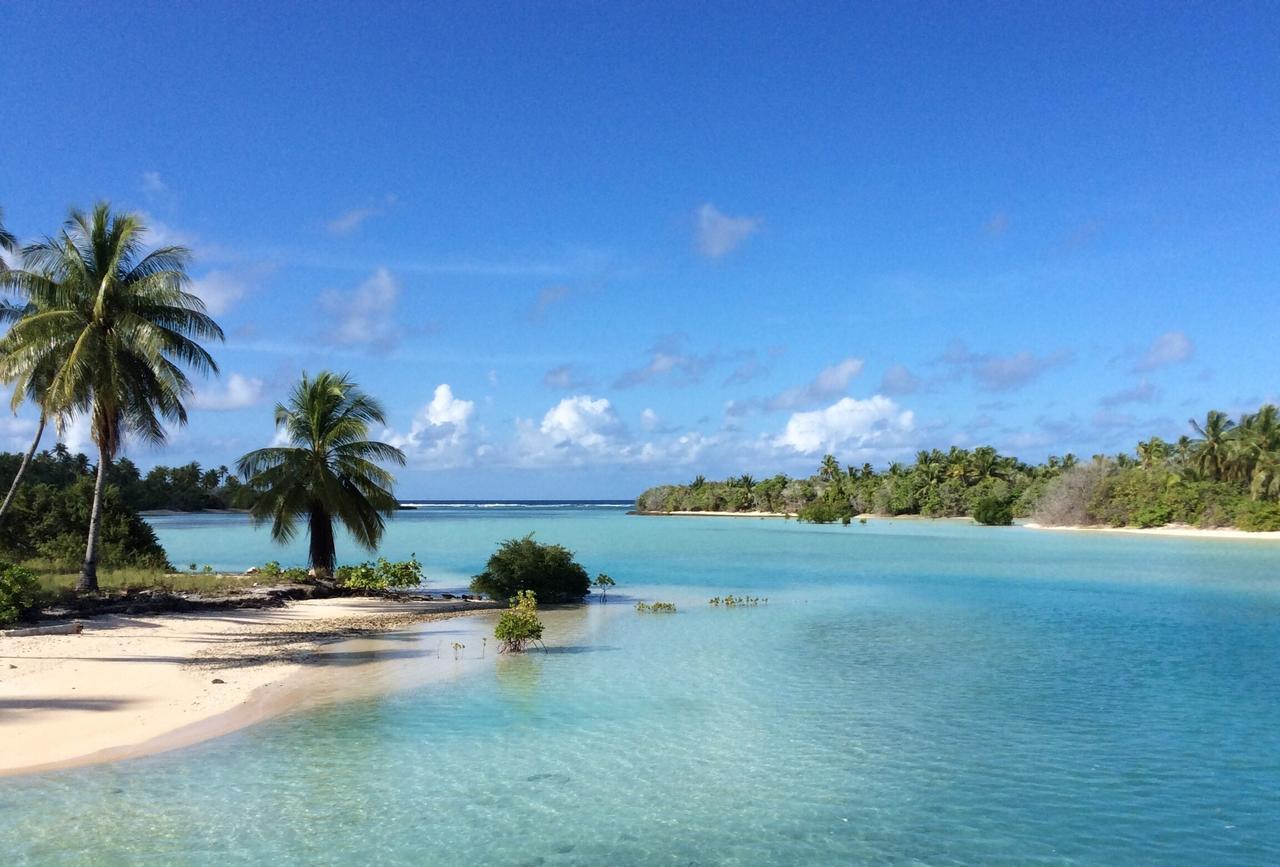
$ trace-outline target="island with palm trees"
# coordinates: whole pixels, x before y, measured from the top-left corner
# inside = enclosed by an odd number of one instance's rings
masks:
[[[870,464],[842,466],[834,455],[825,455],[816,474],[798,479],[780,474],[760,480],[745,474],[717,482],[699,476],[686,485],[661,485],[643,492],[635,501],[640,514],[703,514],[791,516],[821,524],[870,516],[973,517],[983,523],[1007,524],[1020,517],[1039,527],[1229,529],[1251,532],[1280,531],[1280,413],[1271,403],[1234,421],[1221,411],[1210,411],[1203,422],[1190,420],[1191,433],[1171,443],[1156,436],[1139,443],[1133,453],[1094,456],[1085,462],[1070,454],[1033,465],[1002,454],[990,446],[918,451],[912,464],[894,462],[879,471]]]

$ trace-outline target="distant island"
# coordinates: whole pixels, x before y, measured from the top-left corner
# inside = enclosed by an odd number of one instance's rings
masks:
[[[870,464],[842,465],[834,455],[825,455],[815,475],[796,479],[780,474],[757,481],[751,474],[713,482],[700,475],[690,483],[661,485],[648,489],[636,499],[637,511],[646,515],[679,513],[786,514],[814,523],[849,522],[860,515],[944,517],[971,517],[981,523],[1001,525],[1023,517],[1044,526],[1153,528],[1173,524],[1252,531],[1280,531],[1280,410],[1269,404],[1234,421],[1220,411],[1210,411],[1203,422],[1190,421],[1193,433],[1172,443],[1157,437],[1138,443],[1134,452],[1095,456],[1085,462],[1070,454],[1032,465],[988,447],[919,451],[913,464],[894,462],[879,471]]]

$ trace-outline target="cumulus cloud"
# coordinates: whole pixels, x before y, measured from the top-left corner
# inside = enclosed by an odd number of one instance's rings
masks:
[[[610,466],[644,464],[683,466],[695,461],[720,440],[694,431],[676,433],[662,427],[661,420],[651,408],[642,412],[641,423],[648,434],[672,434],[651,439],[637,440],[632,438],[609,399],[580,394],[563,399],[545,413],[541,420],[517,419],[515,447],[510,450],[516,465],[526,468],[540,468],[557,466],[576,467],[606,464]]]
[[[846,391],[851,381],[860,374],[865,364],[861,359],[850,357],[824,368],[809,382],[803,385],[789,389],[767,399],[764,404],[766,409],[772,411],[797,408],[818,403],[836,396]]]
[[[404,434],[388,431],[386,435],[387,442],[403,450],[408,460],[417,467],[445,468],[469,465],[475,454],[471,447],[470,424],[475,408],[474,402],[456,397],[450,385],[442,383],[435,388],[432,399],[415,415],[408,433]]]
[[[882,377],[881,392],[888,395],[908,395],[919,391],[921,384],[920,380],[904,365],[898,364],[888,369]]]
[[[717,363],[715,354],[701,355],[685,351],[682,338],[672,337],[661,341],[652,348],[649,361],[643,366],[624,372],[614,383],[615,388],[624,389],[653,382],[664,382],[680,385],[699,383],[708,370]]]
[[[398,279],[385,267],[380,267],[354,290],[348,291],[330,290],[321,297],[321,306],[332,319],[332,339],[339,344],[349,346],[376,346],[383,349],[393,348],[401,333],[395,314],[401,287]]]
[[[199,409],[221,411],[240,409],[255,405],[262,401],[264,389],[264,381],[258,378],[247,377],[239,373],[232,373],[221,386],[213,385],[196,391],[192,399],[192,407]]]
[[[985,390],[996,392],[1017,390],[1029,384],[1047,371],[1065,364],[1071,360],[1072,354],[1065,349],[1046,355],[1038,355],[1026,350],[1006,356],[970,352],[962,341],[954,341],[937,361],[952,368],[954,376],[971,375],[976,383]]]
[[[904,410],[888,397],[876,395],[865,400],[844,397],[824,409],[792,414],[783,433],[773,441],[776,446],[804,454],[839,453],[848,456],[884,448],[901,447],[914,427],[914,414],[909,410]]]
[[[710,203],[705,203],[698,208],[695,214],[696,228],[696,244],[700,253],[707,258],[719,258],[730,252],[759,230],[763,223],[763,219],[756,217],[733,217],[723,213]]]
[[[1194,343],[1184,331],[1169,331],[1157,337],[1134,368],[1138,372],[1148,372],[1167,366],[1188,361],[1193,357],[1195,350]]]

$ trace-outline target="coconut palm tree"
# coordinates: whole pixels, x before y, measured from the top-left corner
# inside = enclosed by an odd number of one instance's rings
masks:
[[[284,544],[296,535],[300,519],[306,518],[309,537],[309,562],[318,577],[332,577],[335,565],[334,520],[341,522],[361,546],[375,551],[385,529],[385,519],[399,507],[392,490],[394,478],[376,462],[405,464],[403,452],[387,443],[368,440],[371,425],[385,425],[385,411],[379,402],[364,393],[348,376],[322,371],[313,378],[304,373],[286,403],[275,407],[276,425],[292,445],[260,449],[241,457],[237,466],[251,496],[250,513],[256,524],[271,523],[272,539]]]
[[[821,479],[825,481],[833,481],[842,475],[839,463],[835,457],[830,454],[826,454],[822,459],[819,472]]]
[[[3,213],[3,209],[0,207],[0,250],[8,252],[15,252],[17,249],[17,240],[15,236],[7,230],[4,224]],[[0,258],[0,271],[6,270],[6,264],[3,258]]]
[[[1222,411],[1212,410],[1207,415],[1203,426],[1191,418],[1190,424],[1200,438],[1192,443],[1194,450],[1193,457],[1196,468],[1204,478],[1217,481],[1223,478],[1230,464],[1230,432],[1234,427],[1234,423]]]
[[[96,591],[103,492],[107,471],[128,435],[153,444],[165,442],[165,423],[186,424],[184,400],[193,389],[183,367],[205,374],[217,372],[217,365],[197,339],[223,340],[222,329],[205,312],[202,300],[187,291],[190,254],[184,247],[167,246],[144,253],[145,226],[136,214],[114,214],[107,203],[99,203],[90,214],[73,209],[60,234],[29,245],[23,251],[22,268],[0,273],[0,286],[22,294],[32,311],[15,324],[5,339],[11,351],[0,358],[0,380],[13,381],[16,394],[29,394],[41,375],[50,375],[40,405],[48,411],[86,413],[99,458],[84,562],[77,590]]]
[[[21,481],[39,445],[48,422],[50,408],[46,403],[48,388],[54,374],[56,358],[47,355],[42,361],[40,369],[36,374],[27,378],[26,392],[15,389],[11,405],[15,412],[24,399],[28,399],[40,407],[36,432],[31,444],[23,456],[6,495],[0,507],[0,521],[2,521],[15,496]],[[20,320],[24,315],[35,311],[15,305],[0,306],[0,322]],[[13,350],[7,334],[6,339],[0,343],[0,353],[7,354]]]

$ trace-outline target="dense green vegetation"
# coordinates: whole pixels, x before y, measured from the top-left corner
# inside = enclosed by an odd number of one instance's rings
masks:
[[[409,560],[393,562],[384,558],[355,565],[338,567],[335,576],[340,586],[350,590],[378,592],[421,585],[423,578],[421,564],[413,554]]]
[[[23,484],[17,488],[0,528],[0,557],[19,562],[38,560],[58,569],[73,569],[81,564],[93,508],[96,471],[84,454],[73,454],[61,447],[35,456],[28,465]],[[151,527],[136,512],[118,484],[108,482],[101,492],[100,561],[107,568],[169,569],[168,561]],[[0,484],[7,486],[21,456],[0,454]]]
[[[1234,422],[1221,412],[1210,412],[1203,423],[1191,421],[1194,434],[1170,444],[1156,437],[1138,444],[1135,453],[1096,456],[1084,464],[1071,454],[1033,466],[989,448],[919,451],[913,464],[894,463],[880,471],[869,465],[842,467],[833,455],[825,456],[816,474],[799,480],[780,475],[758,481],[747,474],[715,483],[700,476],[688,485],[663,485],[645,491],[637,500],[637,510],[661,514],[676,511],[785,512],[814,523],[849,522],[858,514],[943,516],[970,516],[985,523],[1004,524],[1016,517],[1032,518],[1047,525],[1158,526],[1174,522],[1204,527],[1233,526],[1252,531],[1280,529],[1280,421],[1276,406],[1268,405]]]
[[[0,562],[0,627],[7,626],[15,622],[36,605],[39,594],[39,583],[35,574],[24,567],[5,562]]]
[[[470,585],[472,590],[498,600],[514,598],[522,591],[533,591],[538,598],[554,603],[580,600],[589,593],[590,581],[587,571],[573,559],[573,553],[563,546],[536,542],[531,534],[519,539],[510,539],[501,543],[497,551],[489,558],[485,571],[475,576]]]

